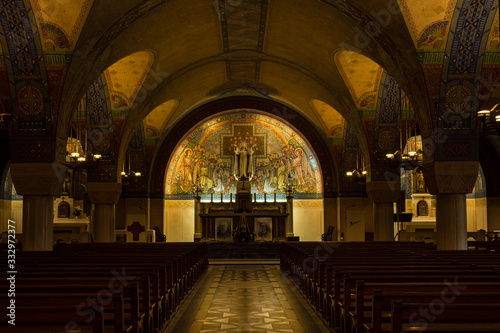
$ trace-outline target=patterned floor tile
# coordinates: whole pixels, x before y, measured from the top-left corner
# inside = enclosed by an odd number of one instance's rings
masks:
[[[208,275],[204,282],[203,294],[193,298],[192,304],[186,305],[189,309],[183,313],[178,325],[167,332],[193,332],[197,328],[199,332],[307,332],[324,332],[328,331],[317,318],[315,318],[311,311],[304,308],[305,303],[300,302],[301,295],[289,288],[284,281],[278,265],[217,265],[210,267]],[[199,292],[203,291],[201,286]]]

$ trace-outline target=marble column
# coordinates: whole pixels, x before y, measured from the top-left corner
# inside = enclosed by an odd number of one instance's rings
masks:
[[[436,197],[437,206],[436,213],[436,225],[438,249],[467,250],[467,223],[466,200],[466,194],[437,194]]]
[[[373,205],[374,227],[374,241],[394,241],[395,237],[394,232],[394,215],[393,202],[374,202]]]
[[[52,251],[54,242],[53,238],[54,200],[61,192],[66,170],[65,165],[57,162],[51,163],[11,163],[11,175],[18,194],[23,195],[23,250],[32,251]]]
[[[401,185],[400,181],[369,181],[367,184],[367,192],[373,204],[374,236],[374,241],[394,241],[395,237],[394,230],[394,211],[393,207],[395,202],[400,198],[401,192]]]
[[[87,185],[87,190],[91,203],[95,205],[95,209],[93,219],[93,236],[94,242],[115,242],[115,207],[120,198],[122,187],[122,183],[110,182],[89,182]]]
[[[93,230],[93,235],[94,242],[115,242],[115,204],[99,203],[95,203],[94,219]]]
[[[478,173],[479,165],[478,161],[433,161],[435,162],[424,163],[424,174],[425,180],[431,194],[436,195],[436,220],[437,246],[438,250],[467,250],[467,226],[466,193],[472,193]]]

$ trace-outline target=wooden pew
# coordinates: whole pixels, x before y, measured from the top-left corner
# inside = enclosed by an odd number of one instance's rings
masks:
[[[336,322],[336,327],[340,325],[345,332],[350,332],[353,322],[353,315],[356,313],[355,306],[362,308],[366,302],[365,298],[365,294],[369,294],[375,289],[379,289],[386,291],[390,289],[399,291],[410,290],[415,290],[414,287],[408,287],[408,283],[422,289],[421,292],[430,285],[435,284],[441,287],[440,292],[450,285],[476,291],[485,291],[484,285],[488,285],[491,291],[500,291],[500,277],[497,276],[496,282],[489,282],[494,281],[491,277],[479,275],[475,276],[464,275],[460,276],[427,276],[423,275],[419,276],[382,276],[369,279],[367,276],[365,281],[357,284],[356,292],[354,294],[354,287],[357,283],[348,274],[344,279],[343,297],[338,302],[338,306],[334,311],[340,309],[340,313],[334,313],[334,320],[340,320],[340,322]],[[387,287],[390,283],[391,287]],[[406,281],[402,283],[399,281]]]
[[[76,292],[63,288],[61,292],[53,292],[52,286],[48,291],[42,287],[27,291],[16,290],[16,306],[44,306],[48,304],[55,306],[68,306],[81,308],[87,307],[92,300],[101,300],[105,315],[106,325],[115,325],[115,332],[125,332],[139,333],[143,332],[143,325],[145,314],[140,312],[139,285],[135,284],[125,287],[122,291],[100,296],[99,292],[87,289],[83,291]],[[114,297],[110,303],[110,296]],[[85,313],[85,311],[80,310],[79,313]],[[115,297],[120,294],[120,298]],[[107,316],[112,313],[111,317]],[[111,324],[107,323],[111,320]]]
[[[410,303],[425,303],[429,304],[433,302],[449,304],[500,303],[500,288],[493,287],[491,292],[473,291],[474,287],[462,290],[453,290],[445,286],[440,290],[423,292],[419,291],[399,291],[385,292],[380,289],[374,289],[368,292],[371,301],[367,303],[365,298],[363,303],[357,297],[357,302],[353,316],[353,324],[350,332],[362,333],[360,332],[381,332],[383,324],[387,326],[390,321],[390,317],[392,306],[392,301],[397,300]]]
[[[337,326],[340,319],[335,323],[334,313],[339,314],[334,309],[338,304],[334,300],[345,298],[342,281],[334,277],[337,268],[359,274],[355,278],[364,278],[363,274],[373,274],[373,270],[381,269],[379,273],[392,275],[396,274],[403,278],[405,273],[396,270],[406,270],[409,275],[412,269],[415,276],[421,275],[423,270],[428,270],[429,274],[424,280],[433,281],[435,277],[450,277],[449,273],[454,271],[456,275],[465,276],[470,272],[470,280],[489,281],[480,275],[491,276],[497,275],[500,264],[500,255],[492,253],[468,251],[436,251],[435,249],[417,244],[406,244],[402,246],[394,242],[373,246],[376,242],[367,244],[359,243],[346,245],[342,244],[337,246],[325,256],[325,252],[318,254],[319,242],[309,243],[288,243],[283,245],[280,257],[281,261],[281,268],[297,285],[324,319]],[[316,260],[317,268],[310,270],[305,269],[304,262],[315,260],[318,256],[320,260]],[[492,277],[490,281],[498,281],[498,277]],[[379,279],[384,279],[388,276],[381,275]],[[497,268],[496,273],[492,268]],[[365,268],[365,273],[361,272]]]
[[[102,313],[103,309],[101,304],[96,303],[82,310],[92,311],[94,314],[93,318],[88,318],[79,314],[82,309],[77,307],[65,306],[53,306],[49,305],[39,306],[16,306],[15,326],[11,325],[5,320],[0,321],[0,328],[3,332],[16,333],[35,333],[70,332],[93,333],[104,333],[104,320]]]
[[[110,279],[109,273],[112,268],[127,267],[127,271],[136,274],[146,273],[150,276],[147,289],[140,281],[141,291],[137,298],[142,303],[135,308],[144,311],[136,316],[142,318],[142,323],[137,322],[133,331],[138,332],[143,328],[145,333],[153,331],[160,331],[166,326],[169,315],[174,313],[180,302],[194,284],[208,268],[207,244],[180,243],[169,245],[162,244],[158,246],[142,245],[118,245],[113,243],[102,246],[94,244],[72,247],[78,244],[73,244],[53,252],[19,252],[15,265],[22,268],[23,275],[17,277],[16,287],[26,294],[30,292],[34,295],[41,292],[56,293],[62,290],[68,292],[85,292],[96,293],[106,287]],[[132,309],[133,305],[129,303],[130,295],[125,295],[125,310]],[[133,322],[131,313],[127,321]],[[32,287],[35,282],[37,287]]]
[[[430,303],[405,303],[397,300],[393,302],[393,309],[391,315],[391,320],[390,329],[383,328],[381,332],[401,333],[405,332],[448,333],[475,333],[500,332],[500,303],[463,304],[449,304],[437,311],[430,311],[426,313],[426,317],[422,317],[422,309],[427,309]]]

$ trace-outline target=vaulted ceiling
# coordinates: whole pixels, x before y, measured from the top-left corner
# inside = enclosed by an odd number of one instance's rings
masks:
[[[106,78],[112,109],[127,109],[126,120],[120,133],[117,164],[123,164],[127,147],[138,126],[145,126],[144,137],[159,141],[188,113],[204,103],[231,96],[256,96],[277,101],[296,110],[309,119],[325,139],[343,136],[346,121],[357,139],[366,159],[370,160],[369,148],[374,135],[366,121],[374,118],[384,73],[392,77],[408,96],[421,133],[428,137],[436,125],[433,116],[432,80],[423,69],[423,54],[442,54],[450,34],[451,19],[456,8],[463,5],[463,0],[157,0],[71,0],[65,1],[31,0],[44,55],[64,54],[67,58],[67,75],[62,79],[63,89],[57,126],[57,136],[62,139],[67,138],[74,113],[90,86],[100,77]],[[483,30],[489,33],[488,50],[499,50],[498,17]],[[434,65],[440,68],[443,61],[440,57]],[[495,100],[486,100],[485,104],[493,104]]]

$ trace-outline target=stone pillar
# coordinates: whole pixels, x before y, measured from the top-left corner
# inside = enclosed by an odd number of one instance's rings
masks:
[[[66,168],[63,164],[56,162],[51,163],[15,163],[11,164],[11,175],[18,194],[23,195],[23,250],[32,251],[52,251],[53,247],[53,221],[54,217],[53,212],[54,198],[60,195],[64,178]]]
[[[121,194],[122,184],[113,182],[89,182],[87,185],[87,190],[90,200],[95,206],[95,210],[93,220],[93,230],[94,242],[115,242],[115,206],[118,202]]]
[[[395,237],[394,232],[394,215],[393,202],[373,202],[374,229],[374,241],[394,241]]]
[[[163,222],[164,222],[164,199],[162,198],[151,198],[150,201],[149,217],[150,221],[149,222],[150,228],[158,227],[161,232],[165,233]]]
[[[374,241],[394,241],[394,217],[393,204],[399,199],[401,191],[401,185],[400,181],[371,181],[367,183],[367,193],[373,203],[374,233]]]
[[[194,241],[197,242],[201,241],[202,237],[202,229],[200,213],[201,213],[201,197],[199,196],[195,196],[195,224]]]
[[[488,220],[487,232],[492,232],[495,230],[500,230],[500,197],[492,197],[488,196],[487,199],[487,222]]]
[[[290,196],[287,196],[287,213],[289,214],[286,221],[286,237],[294,237],[293,218],[293,196],[288,195]]]
[[[479,164],[477,161],[433,161],[435,162],[424,163],[424,172],[425,180],[431,194],[436,194],[436,218],[437,246],[438,250],[467,250],[467,223],[466,200],[466,193],[472,192],[478,174]]]

